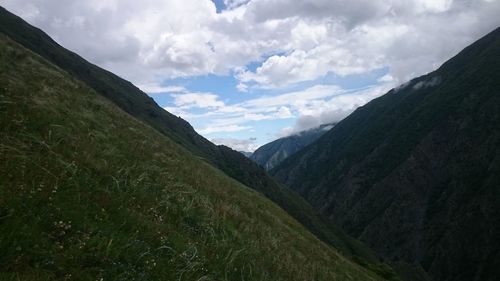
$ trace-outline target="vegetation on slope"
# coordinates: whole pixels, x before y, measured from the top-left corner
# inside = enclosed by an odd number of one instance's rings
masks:
[[[127,113],[142,121],[204,160],[220,169],[226,174],[247,186],[260,192],[276,203],[306,227],[320,239],[340,250],[346,255],[360,257],[365,260],[374,263],[378,260],[370,249],[358,241],[348,236],[339,228],[323,217],[298,195],[278,183],[273,179],[259,166],[239,153],[225,146],[216,146],[195,132],[188,122],[167,112],[160,107],[149,97],[131,83],[86,61],[82,58],[60,46],[47,35],[38,29],[0,7],[0,33],[4,33],[21,45],[44,58],[77,79],[83,82],[102,96],[110,100]]]
[[[0,36],[0,187],[0,279],[9,280],[380,280],[376,275],[339,255],[334,249],[321,242],[281,209],[263,196],[228,177],[155,130],[131,117],[78,80],[4,36]]]
[[[286,160],[271,172],[342,226],[351,235],[364,241],[385,258],[394,261],[402,261],[423,267],[435,280],[496,280],[500,274],[500,241],[500,149],[500,27],[465,49],[434,72],[415,79],[358,109],[316,142]]]

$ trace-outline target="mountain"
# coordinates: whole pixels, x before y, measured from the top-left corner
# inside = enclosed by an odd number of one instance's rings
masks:
[[[260,194],[239,183],[197,157],[174,141],[126,113],[84,83],[0,33],[0,168],[0,253],[0,280],[281,280],[332,279],[347,280],[383,280],[374,273],[343,257],[333,248],[320,241],[279,207]]]
[[[466,48],[435,71],[412,80],[359,108],[314,143],[284,161],[270,173],[299,193],[324,214],[339,224],[350,234],[364,241],[387,260],[423,268],[435,281],[497,280],[500,273],[500,181],[500,27]]]
[[[281,138],[260,147],[252,154],[250,158],[264,168],[269,171],[285,159],[316,140],[334,126],[334,124],[325,124],[316,128],[310,129],[287,137]]]
[[[245,157],[250,158],[253,153],[252,152],[240,151],[239,152],[245,156]]]
[[[218,280],[248,279],[255,280],[285,280],[324,279],[366,280],[395,279],[394,273],[365,246],[349,236],[316,212],[301,198],[276,182],[256,164],[239,153],[224,146],[216,146],[196,133],[187,122],[163,110],[150,98],[130,83],[109,72],[99,68],[60,46],[44,33],[1,8],[0,13],[0,86],[0,155],[1,159],[0,238],[0,279],[47,280],[75,278],[88,280],[95,279],[151,280],[155,279]]]
[[[277,204],[306,227],[320,239],[336,248],[347,256],[357,256],[370,263],[377,263],[378,259],[369,248],[348,236],[339,228],[323,217],[302,198],[270,177],[264,170],[251,160],[236,151],[222,145],[217,146],[198,134],[188,122],[167,112],[155,103],[153,99],[148,96],[131,83],[113,74],[90,63],[74,53],[63,48],[42,31],[30,25],[15,15],[0,7],[0,32],[67,73],[75,79],[80,80],[100,95],[113,103],[126,113],[146,124],[186,149],[194,155],[221,170],[226,174],[241,183],[263,194]]]

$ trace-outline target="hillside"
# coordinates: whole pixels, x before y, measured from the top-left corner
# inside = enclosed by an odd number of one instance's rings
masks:
[[[337,222],[350,234],[366,242],[387,260],[402,261],[423,268],[435,280],[482,280],[497,280],[500,273],[500,187],[500,29],[496,29],[461,52],[433,72],[413,80],[358,109],[317,141],[288,159],[272,171],[274,175],[304,197],[321,212]]]
[[[72,77],[83,82],[97,93],[109,100],[127,113],[148,125],[208,163],[215,166],[231,177],[245,185],[263,194],[276,203],[306,227],[320,239],[333,246],[349,256],[357,256],[367,261],[376,263],[377,259],[370,249],[348,236],[340,229],[324,218],[299,196],[285,187],[279,184],[255,163],[238,152],[224,146],[217,146],[201,136],[194,130],[188,122],[167,112],[160,107],[148,96],[131,83],[115,75],[88,62],[76,54],[69,51],[60,46],[47,35],[6,10],[0,7],[0,33],[5,34],[21,45],[68,73]]]
[[[381,280],[376,275],[343,257],[333,248],[321,242],[274,203],[222,173],[154,129],[130,116],[77,79],[16,43],[4,35],[0,35],[0,186],[0,280]]]
[[[250,158],[252,154],[252,152],[241,151],[237,151],[240,153],[244,155],[245,157]]]
[[[318,127],[303,131],[293,135],[281,138],[260,147],[249,157],[251,159],[268,171],[275,167],[285,159],[297,152],[316,140],[334,126],[334,124],[325,124]]]

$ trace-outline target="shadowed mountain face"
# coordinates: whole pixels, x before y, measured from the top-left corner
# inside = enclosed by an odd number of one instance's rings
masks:
[[[60,46],[40,30],[30,25],[4,9],[0,7],[0,32],[30,51],[36,54],[77,80],[81,82],[131,116],[154,129],[162,135],[187,150],[198,158],[221,170],[230,177],[263,194],[274,202],[307,228],[320,239],[336,248],[347,256],[357,256],[370,263],[377,263],[377,258],[369,248],[348,236],[328,220],[323,217],[302,198],[274,180],[258,165],[238,152],[224,146],[217,146],[196,133],[189,123],[169,113],[161,108],[149,97],[129,82],[84,60],[84,59]]]
[[[415,79],[358,109],[317,141],[286,160],[270,173],[299,193],[321,212],[337,222],[350,234],[366,242],[388,260],[405,262],[422,266],[434,280],[497,280],[500,275],[500,158],[500,29],[496,29],[464,50],[435,71]]]
[[[263,167],[268,171],[275,167],[284,160],[316,140],[334,126],[334,124],[326,124],[320,126],[320,127],[301,132],[297,134],[275,140],[258,148],[249,158]]]

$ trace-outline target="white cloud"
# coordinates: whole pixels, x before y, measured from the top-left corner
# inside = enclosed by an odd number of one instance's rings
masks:
[[[297,130],[292,127],[288,126],[281,129],[276,135],[277,138],[281,138],[285,137],[290,136],[297,133],[296,131]]]
[[[236,87],[239,92],[247,92],[248,90],[248,86],[246,84],[242,83],[238,83],[238,85]]]
[[[242,71],[237,76],[242,83],[254,82],[265,88],[278,88],[309,80],[313,80],[331,73],[343,76],[347,75],[364,73],[385,66],[388,62],[383,55],[385,50],[397,43],[397,38],[409,31],[405,25],[395,25],[391,22],[385,22],[372,26],[361,26],[347,32],[337,31],[338,34],[331,33],[328,40],[323,41],[322,44],[315,44],[315,47],[305,50],[296,49],[287,54],[271,56],[255,71]],[[344,38],[339,41],[336,36]]]
[[[230,125],[223,125],[219,126],[209,126],[199,130],[199,133],[204,134],[209,134],[217,132],[236,132],[249,129],[251,128],[250,126]]]
[[[323,124],[339,122],[355,110],[356,108],[365,104],[371,100],[386,93],[389,89],[393,87],[394,83],[385,83],[376,86],[351,92],[344,92],[341,94],[334,95],[326,99],[313,100],[303,104],[297,108],[298,113],[298,117],[293,127],[288,127],[279,132],[278,136],[282,136],[294,134],[306,130],[317,127]]]
[[[352,1],[348,2],[319,0],[315,1],[297,1],[292,5],[287,5],[285,0],[266,2],[257,0],[250,3],[250,12],[260,21],[272,20],[289,21],[299,17],[291,30],[292,38],[308,32],[300,31],[300,26],[307,21],[307,28],[301,28],[315,34],[319,27],[323,27],[327,35],[317,36],[316,42],[310,45],[302,45],[291,39],[283,45],[284,54],[269,57],[256,71],[242,71],[238,77],[244,83],[254,82],[265,88],[277,88],[308,80],[313,80],[330,72],[340,75],[362,73],[384,66],[389,67],[390,75],[400,83],[434,69],[465,46],[500,24],[500,19],[493,15],[500,13],[500,3],[487,3],[483,1],[460,1],[442,0],[432,1],[428,0],[403,2],[397,1]]]
[[[383,94],[393,87],[394,83],[388,82],[370,88],[348,91],[332,85],[317,85],[303,90],[272,96],[259,97],[235,104],[222,106],[214,110],[198,115],[182,115],[180,111],[181,116],[193,121],[204,119],[209,115],[211,120],[201,128],[196,128],[199,133],[207,135],[224,132],[248,131],[252,129],[251,123],[259,121],[296,118],[294,126],[286,129],[286,134],[292,134],[328,123],[337,122],[344,118],[358,107]],[[238,110],[227,110],[229,108]],[[171,108],[175,111],[179,109]]]
[[[274,55],[269,58],[254,72],[249,71],[243,72],[238,75],[239,80],[243,82],[255,82],[265,87],[271,87],[275,88],[289,85],[293,83],[309,80],[312,80],[320,76],[324,75],[329,71],[323,65],[319,64],[317,60],[312,60],[308,58],[308,54],[304,51],[293,51],[290,55]]]
[[[147,93],[168,93],[173,99],[173,105],[164,109],[191,121],[202,120],[197,128],[200,133],[207,135],[223,132],[253,131],[253,122],[297,118],[297,122],[283,131],[293,133],[343,118],[357,107],[382,94],[391,87],[432,70],[470,43],[500,25],[500,0],[406,0],[359,0],[351,1],[327,0],[223,0],[228,9],[219,13],[211,0],[177,0],[161,1],[151,0],[65,1],[63,6],[59,0],[3,0],[2,5],[45,31],[61,44],[97,64],[133,82]],[[235,94],[244,95],[239,103],[230,103],[227,96],[206,92],[191,92],[181,86],[162,86],[163,80],[178,77],[189,77],[208,74],[234,75],[237,80]],[[352,92],[348,92],[336,86],[310,83],[308,89],[296,90],[293,85],[306,81],[321,81],[321,77],[332,73],[338,76],[364,73],[383,67],[390,72],[378,80],[379,86]],[[264,96],[254,95],[260,89],[274,89]],[[251,62],[259,66],[246,69]]]
[[[163,109],[176,116],[178,116],[184,119],[188,119],[188,120],[192,118],[194,116],[185,110],[177,107],[163,107]]]
[[[453,2],[453,0],[419,0],[421,1],[416,1],[417,11],[418,12],[423,13],[427,12],[436,13],[441,13],[446,11],[449,10]]]
[[[365,72],[386,65],[394,79],[400,82],[433,69],[465,46],[500,24],[500,1],[432,0],[412,0],[408,1],[384,0],[377,1],[365,0],[348,1],[332,0],[224,0],[228,10],[217,13],[214,3],[209,0],[180,0],[158,1],[153,0],[67,1],[62,6],[59,0],[4,0],[1,4],[46,31],[59,42],[94,62],[138,84],[174,77],[213,74],[229,74],[251,62],[266,58],[257,70],[240,72],[238,90],[245,92],[254,82],[260,87],[282,87],[302,81],[313,80],[330,72],[342,75]]]
[[[278,95],[270,96],[265,96],[249,100],[241,104],[247,107],[267,108],[272,107],[288,105],[299,107],[303,104],[315,100],[323,99],[328,97],[342,93],[343,91],[340,87],[333,85],[317,85],[307,89]]]
[[[378,82],[384,83],[387,82],[394,82],[394,80],[395,80],[393,76],[389,74],[387,74],[383,76],[378,79]]]
[[[174,94],[170,95],[174,98],[174,104],[179,107],[184,108],[190,108],[194,107],[201,108],[216,108],[223,107],[224,103],[218,100],[218,96],[214,94],[206,93],[184,93],[182,94]]]
[[[225,5],[228,9],[233,9],[249,2],[251,0],[225,0],[223,1]]]
[[[436,76],[426,81],[420,81],[416,83],[413,87],[413,89],[418,90],[422,88],[424,88],[433,87],[439,85],[441,82],[441,78],[438,76]]]
[[[180,93],[188,91],[182,86],[162,86],[155,83],[151,83],[149,84],[145,84],[137,86],[143,91],[143,92],[151,94],[164,93]]]
[[[256,142],[256,138],[241,139],[233,138],[213,138],[209,140],[216,144],[228,146],[237,151],[244,152],[252,152],[256,150],[259,146]]]
[[[276,117],[278,117],[280,119],[286,119],[292,117],[293,115],[289,107],[283,106],[281,106],[276,113]]]
[[[234,132],[253,129],[248,123],[259,121],[268,120],[289,119],[323,109],[327,107],[331,109],[331,105],[324,104],[324,100],[332,99],[337,96],[337,100],[342,101],[340,96],[350,94],[335,85],[317,85],[301,91],[296,91],[273,96],[264,96],[247,100],[241,103],[227,104],[219,100],[217,95],[209,93],[195,93],[173,94],[175,107],[164,108],[177,116],[178,115],[191,121],[204,120],[208,117],[210,117],[208,124],[196,128],[199,133],[207,135],[224,132]],[[196,114],[190,114],[187,110],[194,107],[207,109],[207,112]],[[346,107],[346,104],[339,104],[337,106]],[[353,100],[362,100],[359,98],[353,98]],[[353,105],[349,104],[349,111]]]

